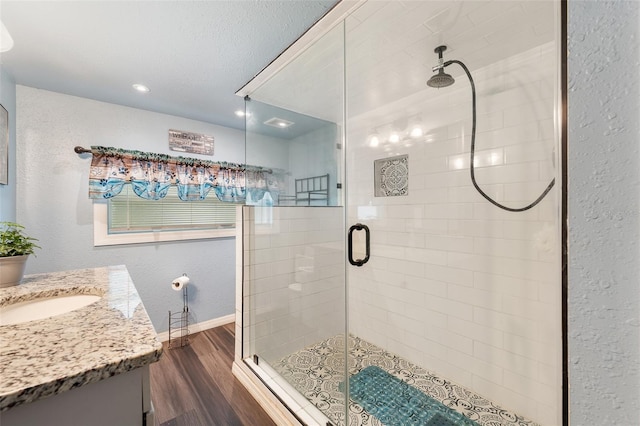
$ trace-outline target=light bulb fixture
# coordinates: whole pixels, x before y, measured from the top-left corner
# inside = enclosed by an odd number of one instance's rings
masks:
[[[410,121],[409,128],[408,132],[410,137],[415,139],[424,136],[424,130],[421,118],[420,116],[416,116]]]
[[[418,125],[413,126],[410,131],[410,136],[413,138],[417,138],[422,137],[424,133],[422,127]]]
[[[0,24],[0,52],[6,52],[12,49],[14,45],[14,42],[11,36],[5,26],[1,21]]]
[[[375,147],[379,146],[380,142],[380,137],[376,130],[368,136],[368,143],[370,147]]]
[[[394,143],[394,144],[399,142],[401,138],[399,132],[393,130],[389,137],[389,142]]]
[[[249,117],[251,114],[239,109],[235,111],[235,115],[238,117]]]
[[[142,84],[137,83],[132,85],[133,89],[141,93],[146,93],[150,92],[150,89],[146,86]]]
[[[381,124],[372,132],[367,137],[367,144],[372,147],[376,146],[389,144],[394,145],[402,144],[406,147],[410,147],[414,145],[414,140],[423,140],[427,141],[428,136],[420,114],[408,115],[408,118],[400,118],[390,123],[385,124]],[[377,133],[380,128],[382,129],[382,137]]]

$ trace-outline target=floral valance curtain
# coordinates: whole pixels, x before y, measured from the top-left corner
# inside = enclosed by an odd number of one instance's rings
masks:
[[[243,203],[249,195],[253,201],[258,201],[268,192],[276,202],[278,198],[279,190],[282,186],[282,176],[272,170],[259,167],[231,163],[206,161],[192,158],[174,157],[162,154],[148,153],[107,147],[91,146],[92,159],[89,177],[89,198],[96,199],[111,198],[118,195],[126,184],[131,184],[136,195],[149,200],[157,200],[165,197],[171,185],[176,185],[179,198],[184,201],[204,200],[212,189],[219,200],[226,202]]]

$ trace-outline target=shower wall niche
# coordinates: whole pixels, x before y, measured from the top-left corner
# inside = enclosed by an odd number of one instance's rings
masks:
[[[249,96],[246,108],[273,111],[292,123],[296,114],[316,124],[295,137],[278,138],[259,128],[269,117],[247,121],[247,163],[258,162],[262,150],[282,150],[282,162],[272,166],[285,172],[279,195],[295,191],[295,178],[329,174],[331,188],[327,204],[287,205],[285,198],[244,207],[242,307],[243,345],[239,357],[259,374],[299,418],[308,424],[337,425],[382,424],[349,389],[347,378],[357,383],[366,367],[379,367],[478,424],[551,425],[562,424],[562,341],[561,296],[559,64],[559,1],[513,1],[423,2],[369,1],[360,3],[321,37],[268,77]],[[555,185],[538,204],[522,212],[504,211],[481,196],[469,177],[473,127],[472,93],[467,75],[455,63],[446,68],[456,82],[439,90],[425,85],[439,61],[434,49],[446,44],[445,60],[464,61],[474,79],[476,92],[475,175],[479,187],[498,203],[517,209],[535,201],[555,178]],[[363,224],[370,230],[369,261],[360,267],[347,263],[349,226]],[[355,231],[352,256],[365,258],[365,235]],[[385,190],[380,181],[394,182]]]

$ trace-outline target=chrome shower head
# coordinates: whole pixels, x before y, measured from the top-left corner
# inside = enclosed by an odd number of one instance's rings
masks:
[[[438,55],[438,65],[432,68],[434,72],[438,69],[438,73],[430,78],[427,82],[428,87],[440,88],[445,87],[452,85],[455,81],[454,78],[450,75],[444,72],[444,67],[449,65],[451,62],[445,63],[443,59],[443,52],[448,48],[443,45],[438,47],[434,50]]]
[[[452,76],[444,72],[443,68],[440,68],[437,74],[433,75],[427,82],[427,86],[435,88],[441,88],[449,86],[453,84],[455,80]]]

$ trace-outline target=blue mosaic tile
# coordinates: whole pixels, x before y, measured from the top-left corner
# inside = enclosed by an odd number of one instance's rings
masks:
[[[437,401],[405,382],[376,366],[369,366],[350,378],[350,397],[368,412],[379,419],[384,425],[403,426],[478,426],[478,424]]]

